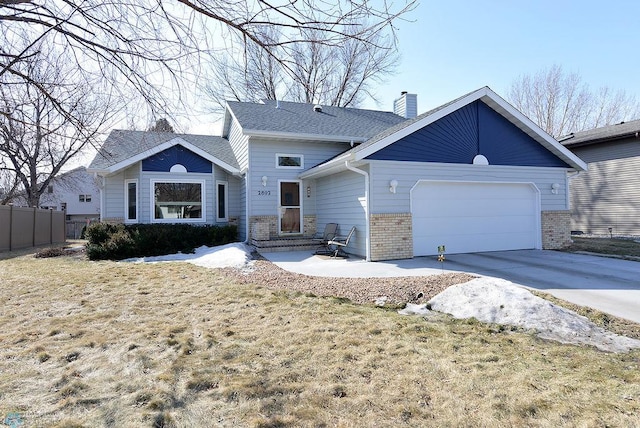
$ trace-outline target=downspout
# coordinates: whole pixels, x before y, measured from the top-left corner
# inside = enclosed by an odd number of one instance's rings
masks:
[[[102,222],[104,217],[104,188],[106,184],[106,180],[105,176],[104,176],[94,172],[94,180],[98,181],[99,178],[99,183],[98,187],[100,192],[100,222]]]
[[[250,232],[250,221],[249,217],[251,200],[249,187],[250,183],[250,176],[249,169],[247,169],[244,175],[245,181],[245,237],[246,237],[244,242],[249,245],[251,241]]]
[[[365,199],[366,203],[364,207],[365,211],[365,241],[366,261],[371,261],[370,246],[370,240],[369,231],[370,227],[369,210],[369,174],[365,171],[355,168],[350,165],[349,161],[345,161],[345,167],[349,170],[356,173],[363,175],[365,178]]]

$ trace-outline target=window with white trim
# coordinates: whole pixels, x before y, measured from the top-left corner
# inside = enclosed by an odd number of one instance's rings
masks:
[[[135,178],[130,180],[125,180],[125,222],[130,222],[132,223],[137,222],[138,218],[138,182]]]
[[[228,221],[228,182],[224,181],[216,181],[216,222],[224,222]]]
[[[302,169],[304,168],[304,159],[303,155],[297,154],[276,154],[276,168]]]
[[[190,181],[186,180],[176,181],[157,181],[151,180],[152,204],[152,220],[155,222],[205,222],[205,185],[204,181]]]

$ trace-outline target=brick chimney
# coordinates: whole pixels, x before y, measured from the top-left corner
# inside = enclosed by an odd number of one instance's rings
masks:
[[[413,118],[417,116],[417,94],[410,94],[402,90],[400,98],[394,100],[394,113],[405,118],[409,119]]]

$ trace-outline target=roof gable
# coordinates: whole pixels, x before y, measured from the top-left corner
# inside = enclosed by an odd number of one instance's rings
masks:
[[[181,146],[212,163],[217,165],[231,173],[239,173],[238,164],[228,141],[221,137],[197,135],[138,131],[115,130],[110,133],[88,168],[88,172],[111,174],[177,145]]]
[[[300,176],[304,178],[336,172],[346,168],[345,162],[359,161],[374,158],[374,154],[449,115],[462,109],[460,115],[464,115],[465,107],[479,100],[495,113],[503,118],[502,125],[492,132],[504,132],[508,130],[513,131],[513,127],[504,126],[507,121],[517,128],[530,138],[528,145],[535,143],[541,146],[561,161],[564,166],[580,171],[587,169],[587,165],[578,157],[562,145],[525,116],[487,87],[483,87],[428,112],[422,114],[413,119],[405,121],[387,129],[367,141],[324,163],[304,172]],[[504,153],[494,148],[490,152],[501,155],[495,159],[503,158],[502,162],[513,162],[513,158],[509,161],[505,153],[510,153],[503,144],[499,146]],[[461,149],[469,151],[473,146],[473,140],[460,143]],[[412,158],[420,154],[419,150],[412,152]],[[449,125],[455,128],[457,126],[468,126],[468,121],[466,125]],[[493,165],[497,162],[493,161],[489,160]],[[544,152],[538,150],[538,155]],[[450,146],[445,149],[451,150]]]
[[[188,173],[212,173],[212,163],[203,157],[196,154],[185,148],[181,144],[177,144],[169,148],[142,160],[142,171],[166,172],[170,172],[172,167],[178,164],[184,166]]]
[[[493,165],[568,167],[568,165],[532,138],[481,101],[476,100],[387,146],[367,157],[368,159],[471,164],[477,155],[483,155]]]

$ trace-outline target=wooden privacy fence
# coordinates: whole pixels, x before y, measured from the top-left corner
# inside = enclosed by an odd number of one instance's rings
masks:
[[[0,205],[0,251],[8,251],[43,245],[58,243],[64,243],[66,235],[65,229],[66,225],[66,216],[64,211],[60,211],[48,210],[24,207],[17,207]]]

